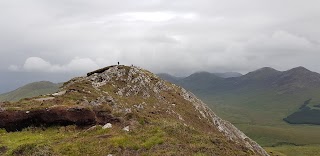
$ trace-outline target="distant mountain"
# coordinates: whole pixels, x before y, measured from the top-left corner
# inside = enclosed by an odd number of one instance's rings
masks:
[[[191,75],[176,82],[177,84],[185,87],[189,89],[192,88],[192,90],[203,89],[209,88],[213,86],[211,85],[214,84],[223,80],[225,78],[222,78],[212,73],[206,72],[196,72],[198,73],[191,74]]]
[[[243,76],[238,79],[233,79],[238,83],[255,84],[254,88],[258,86],[263,87],[265,87],[260,89],[266,89],[268,88],[273,90],[277,90],[280,94],[287,93],[296,93],[301,92],[307,90],[313,89],[320,86],[320,74],[315,72],[313,72],[303,67],[298,67],[285,71],[280,71],[267,67],[265,67],[249,73]]]
[[[28,98],[41,95],[53,93],[58,91],[60,86],[62,86],[62,84],[58,84],[46,81],[39,81],[41,82],[36,82],[28,84],[13,91],[6,93],[0,95],[0,102],[7,101],[17,101],[24,98]]]
[[[225,78],[216,76],[216,75],[204,72],[193,74],[187,77],[174,82],[172,82],[182,86],[191,91],[211,106],[219,115],[233,123],[250,136],[251,136],[264,146],[272,146],[283,143],[302,144],[315,143],[320,144],[320,141],[311,141],[315,138],[320,139],[320,134],[312,133],[307,131],[319,131],[320,127],[312,127],[298,126],[292,127],[285,122],[290,120],[290,123],[303,124],[316,124],[320,123],[320,118],[314,118],[320,115],[320,110],[318,106],[320,102],[320,74],[309,70],[303,67],[298,67],[285,71],[279,71],[269,67],[265,67],[260,69],[250,72],[242,76]],[[307,99],[312,99],[307,108],[311,109],[303,109],[303,112],[299,109]],[[295,135],[294,139],[283,132],[288,131],[288,126]],[[266,131],[269,133],[260,133]]]
[[[284,72],[283,71],[276,83],[278,87],[288,88],[295,89],[307,89],[311,88],[320,87],[320,74],[315,72],[313,72],[303,67],[298,67]]]
[[[278,77],[281,73],[281,72],[272,68],[268,67],[264,67],[264,68],[259,69],[248,73],[244,75],[241,79],[258,80],[266,80],[270,79],[268,80]]]
[[[59,74],[52,72],[9,72],[1,71],[0,78],[0,94],[6,93],[12,91],[16,89],[32,82],[37,82],[45,80],[46,81],[55,82],[53,83],[61,82],[65,82],[71,78],[81,75],[85,74],[86,73],[78,72],[71,72],[60,74]]]
[[[214,73],[202,72],[195,73],[185,78],[181,78],[174,81],[164,78],[165,79],[172,82],[182,86],[196,93],[199,92],[206,94],[235,93],[241,92],[241,94],[243,93],[255,91],[257,94],[257,91],[273,91],[278,94],[295,94],[307,91],[316,90],[320,87],[320,74],[309,70],[303,67],[298,67],[285,71],[279,71],[269,67],[266,67],[259,69],[238,77],[230,77],[224,78]]]
[[[224,78],[238,77],[242,76],[242,74],[237,72],[231,72],[217,73],[201,72],[197,72],[193,74],[205,74],[205,73],[214,75],[219,77]],[[184,78],[187,78],[185,77],[178,77],[165,73],[158,73],[160,74],[155,74],[162,78],[166,80],[172,82],[170,81],[175,81],[180,80]]]
[[[197,72],[185,77],[178,77],[170,75],[171,74],[163,73],[157,74],[159,77],[170,82],[183,86],[187,88],[191,88],[193,89],[200,88],[198,89],[213,87],[211,86],[220,80],[222,80],[225,78],[239,77],[243,75],[241,73],[233,72],[217,73],[201,72]]]
[[[178,77],[165,73],[164,73],[155,74],[161,78],[170,82],[176,82],[184,78],[185,77]]]
[[[225,78],[238,77],[242,76],[242,74],[237,72],[226,72],[224,73],[212,73],[215,75],[219,77]]]

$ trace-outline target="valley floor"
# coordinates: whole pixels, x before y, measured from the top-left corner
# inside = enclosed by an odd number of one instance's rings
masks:
[[[243,97],[230,98],[232,97],[214,97],[202,96],[202,99],[222,118],[229,121],[251,138],[265,148],[271,156],[320,156],[320,125],[294,124],[289,124],[282,120],[283,118],[299,109],[300,105],[309,97],[305,96],[291,98],[293,97],[282,97],[276,100],[274,98],[266,99],[272,96],[262,96],[255,96],[256,99],[252,98],[248,99],[240,99]],[[314,104],[319,103],[319,97],[314,95]]]
[[[320,146],[319,142],[320,136],[319,132],[320,130],[320,126],[300,125],[285,125],[271,126],[267,126],[236,124],[236,126],[244,132],[251,138],[258,142],[271,156],[320,156]]]
[[[286,145],[282,145],[284,146],[270,147],[264,147],[269,154],[271,155],[269,156],[320,156],[320,145],[312,145],[300,146]]]

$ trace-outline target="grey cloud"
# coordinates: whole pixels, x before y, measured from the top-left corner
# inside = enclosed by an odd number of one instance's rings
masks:
[[[244,73],[265,66],[270,66],[283,70],[301,65],[316,71],[320,72],[318,66],[320,35],[318,29],[320,25],[319,17],[320,13],[318,0],[312,0],[305,2],[298,0],[227,0],[223,1],[213,0],[179,0],[175,1],[167,0],[143,0],[139,1],[123,0],[116,1],[106,0],[63,0],[59,1],[45,0],[33,0],[25,1],[11,0],[9,1],[0,1],[0,61],[0,71],[24,74],[24,72],[49,72],[53,74],[60,74],[66,72],[72,75],[79,72],[84,73],[92,69],[113,64],[118,61],[128,65],[134,64],[156,72],[166,72],[178,75],[186,75],[196,71],[203,70],[213,72],[239,71]],[[31,59],[39,58],[38,62]],[[41,64],[41,68],[34,68]]]

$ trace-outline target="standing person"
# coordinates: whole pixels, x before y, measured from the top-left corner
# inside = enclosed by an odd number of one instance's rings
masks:
[[[118,66],[120,64],[118,61]]]

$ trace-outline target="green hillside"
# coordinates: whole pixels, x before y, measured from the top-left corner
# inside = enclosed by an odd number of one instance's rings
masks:
[[[316,111],[313,112],[319,113],[317,105],[320,103],[320,74],[312,72],[302,67],[296,68],[282,72],[269,68],[263,68],[249,73],[243,76],[235,78],[219,79],[212,79],[206,75],[201,75],[197,78],[193,77],[194,81],[188,81],[186,84],[184,80],[177,81],[176,83],[190,90],[211,106],[216,113],[223,118],[230,121],[249,136],[263,146],[274,146],[278,147],[283,146],[289,147],[291,145],[309,145],[301,149],[302,155],[310,145],[314,145],[320,144],[320,126],[316,125],[308,125],[307,122],[298,122],[301,124],[290,124],[283,120],[292,114],[300,111],[300,108],[307,99],[313,99],[307,106]],[[299,116],[295,121],[302,121]],[[320,118],[315,118],[314,120],[320,121]],[[272,147],[267,149],[272,151]],[[292,148],[287,148],[289,152]],[[283,147],[281,152],[285,151]],[[281,149],[277,147],[275,150]],[[317,151],[320,153],[320,149]]]
[[[33,97],[52,93],[57,92],[59,88],[62,84],[57,84],[50,82],[46,81],[42,81],[40,82],[36,82],[28,84],[13,91],[6,93],[0,95],[0,102],[7,101],[19,101],[20,99]]]
[[[91,72],[86,76],[74,78],[64,84],[60,89],[59,94],[23,99],[17,102],[6,102],[0,103],[0,137],[0,155],[15,156],[25,155],[36,156],[40,155],[75,156],[85,156],[92,155],[97,156],[116,155],[146,155],[163,156],[180,155],[201,156],[205,155],[238,156],[267,156],[266,151],[230,123],[220,118],[204,103],[192,94],[183,88],[164,81],[152,73],[141,68],[124,66],[111,66]]]

